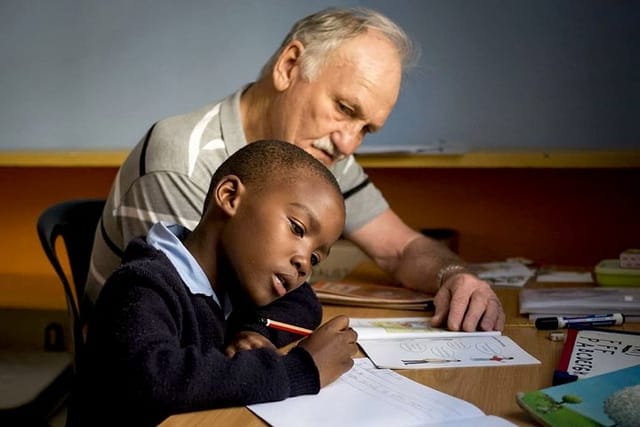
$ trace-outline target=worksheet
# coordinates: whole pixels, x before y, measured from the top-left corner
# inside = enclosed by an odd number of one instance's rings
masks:
[[[477,367],[539,364],[540,362],[525,351],[507,336],[498,335],[463,337],[465,336],[422,338],[381,339],[359,340],[358,344],[375,365],[380,368],[403,369],[424,369],[466,367]]]
[[[375,365],[380,368],[403,369],[420,369],[462,367],[540,364],[540,362],[525,351],[508,337],[502,335],[501,331],[477,331],[469,332],[448,330],[431,326],[431,319],[427,317],[401,317],[397,318],[350,318],[350,325],[358,334],[358,344]]]
[[[473,425],[477,427],[513,427],[513,424],[499,417],[485,415],[480,409],[468,402],[446,394],[413,381],[391,370],[375,368],[367,358],[356,359],[353,368],[333,383],[325,387],[316,395],[304,395],[276,402],[265,403],[247,406],[251,411],[271,425],[281,427],[328,427],[347,427],[356,426],[379,427],[462,426]]]

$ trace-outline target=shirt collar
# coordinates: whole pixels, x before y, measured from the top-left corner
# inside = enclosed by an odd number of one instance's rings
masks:
[[[225,294],[224,301],[222,305],[211,285],[208,278],[198,263],[181,241],[191,232],[188,229],[178,224],[166,225],[160,222],[153,225],[150,229],[147,235],[147,242],[155,248],[163,252],[168,258],[191,293],[195,295],[200,294],[212,297],[216,304],[224,311],[225,319],[231,314],[231,303],[228,294]]]
[[[240,104],[242,93],[251,85],[247,85],[226,98],[221,102],[220,119],[221,133],[225,143],[229,156],[246,145],[247,141],[242,122]]]

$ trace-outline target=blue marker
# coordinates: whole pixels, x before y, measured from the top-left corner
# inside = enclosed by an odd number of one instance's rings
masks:
[[[536,319],[535,324],[536,328],[542,330],[547,330],[572,327],[573,328],[585,328],[599,326],[607,326],[620,325],[624,323],[624,315],[620,313],[614,313],[612,314],[597,314],[585,316],[567,317],[546,317]]]

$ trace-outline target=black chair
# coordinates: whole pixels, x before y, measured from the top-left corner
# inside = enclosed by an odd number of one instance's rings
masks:
[[[87,314],[80,304],[89,267],[90,255],[96,228],[104,206],[104,200],[81,199],[61,202],[46,209],[37,220],[37,231],[45,253],[60,279],[64,288],[71,323],[73,346],[72,352],[67,351],[61,339],[63,335],[62,325],[53,321],[45,329],[45,336],[51,345],[43,344],[43,348],[3,345],[0,352],[0,425],[4,427],[49,427],[51,422],[64,407],[70,394],[74,372],[81,358],[83,343],[83,325]],[[64,241],[71,275],[67,275],[57,254],[55,245],[59,236]]]
[[[63,285],[69,313],[71,318],[74,361],[76,367],[80,363],[84,343],[83,328],[88,317],[88,303],[83,299],[85,283],[88,275],[92,246],[97,225],[101,217],[105,203],[104,199],[74,199],[55,204],[46,209],[39,217],[37,225],[38,234],[44,251],[61,281]],[[63,239],[71,272],[71,281],[63,268],[56,251],[55,245],[59,236]]]

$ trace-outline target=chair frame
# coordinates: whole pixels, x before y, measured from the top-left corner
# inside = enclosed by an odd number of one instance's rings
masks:
[[[84,327],[88,317],[88,305],[84,298],[84,288],[90,266],[90,257],[96,229],[100,221],[105,203],[105,199],[72,199],[54,204],[42,212],[37,222],[37,231],[44,251],[63,285],[68,309],[72,323],[72,336],[75,368],[77,369],[84,348]],[[71,272],[71,281],[65,271],[56,250],[56,242],[61,236],[64,243]]]

